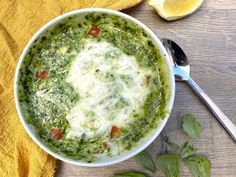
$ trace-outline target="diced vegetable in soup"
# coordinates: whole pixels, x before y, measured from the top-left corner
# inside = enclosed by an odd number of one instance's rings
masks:
[[[64,156],[88,162],[96,161],[101,157],[110,157],[117,156],[135,147],[141,143],[144,137],[148,136],[158,125],[161,119],[165,117],[168,112],[166,106],[169,96],[169,81],[164,62],[151,38],[143,29],[132,22],[121,18],[115,15],[89,13],[84,18],[79,20],[74,16],[65,19],[54,27],[44,33],[36,40],[25,58],[20,71],[18,92],[25,119],[34,126],[38,136],[52,151],[62,153]]]

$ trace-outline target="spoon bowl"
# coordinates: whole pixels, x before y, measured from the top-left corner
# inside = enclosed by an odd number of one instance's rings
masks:
[[[182,49],[173,41],[165,38],[161,39],[162,42],[167,51],[168,54],[171,60],[173,67],[177,68],[182,71],[184,71],[186,75],[190,76],[190,67],[188,59],[186,55]],[[175,80],[178,81],[186,81],[187,79],[187,78],[182,76],[177,73],[173,73],[175,74]]]

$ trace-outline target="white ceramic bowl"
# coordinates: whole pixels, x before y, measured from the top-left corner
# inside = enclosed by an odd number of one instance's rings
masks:
[[[49,28],[60,22],[62,20],[72,15],[82,15],[93,12],[96,13],[104,13],[117,15],[122,18],[130,20],[138,25],[146,31],[151,37],[154,43],[159,50],[161,55],[163,56],[165,60],[170,82],[169,81],[170,87],[170,98],[168,102],[168,109],[169,113],[171,112],[174,100],[175,90],[175,84],[174,77],[169,59],[166,51],[160,40],[156,36],[153,32],[142,23],[134,18],[130,16],[120,12],[106,9],[96,8],[89,8],[85,9],[77,10],[63,14],[52,20],[45,25],[38,31],[34,35],[30,40],[24,49],[22,53],[18,62],[15,75],[14,88],[14,92],[15,102],[18,114],[23,125],[26,130],[35,143],[39,146],[45,151],[56,158],[69,163],[82,166],[94,167],[103,166],[114,164],[128,159],[137,154],[143,150],[155,140],[160,133],[164,127],[168,119],[169,114],[161,121],[159,125],[154,131],[144,138],[140,144],[132,149],[118,156],[109,158],[102,159],[96,162],[89,163],[77,160],[70,159],[52,151],[47,146],[42,143],[35,133],[34,127],[26,122],[23,115],[18,98],[18,86],[17,84],[19,72],[20,69],[26,54],[33,43],[38,37],[42,33]]]

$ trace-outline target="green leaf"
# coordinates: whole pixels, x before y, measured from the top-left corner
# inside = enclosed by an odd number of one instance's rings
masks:
[[[116,174],[109,177],[148,177],[143,173],[135,171],[130,171],[132,172],[127,172]]]
[[[152,171],[150,172],[155,172],[156,168],[151,156],[148,152],[144,150],[145,151],[140,152],[137,156],[136,154],[136,157],[142,166],[146,169]]]
[[[186,165],[193,175],[195,177],[210,177],[211,175],[211,164],[210,160],[206,157],[198,155],[193,155],[195,156],[191,156],[185,159],[184,160],[185,165]]]
[[[186,142],[183,146],[181,150],[181,158],[186,158],[192,155],[196,154],[196,153],[198,149],[198,148],[193,145],[192,143],[188,142]]]
[[[201,129],[202,129],[201,125],[194,116],[190,114],[185,114],[187,115],[183,116],[182,121],[182,125],[183,131],[187,133],[190,137],[195,138],[200,138],[201,136]]]
[[[180,159],[178,155],[172,154],[163,154],[165,155],[161,155],[157,157],[157,162],[161,169],[165,175],[167,177],[180,177],[180,172],[179,167]]]
[[[178,151],[180,149],[178,144],[174,143],[168,136],[165,136],[164,139],[165,143],[172,149],[176,151]]]

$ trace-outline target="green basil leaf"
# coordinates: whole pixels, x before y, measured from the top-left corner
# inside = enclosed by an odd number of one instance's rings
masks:
[[[211,164],[210,160],[206,157],[198,155],[193,155],[195,156],[189,156],[188,158],[184,159],[184,162],[185,164],[191,172],[192,173],[194,177],[210,177],[211,175]]]
[[[198,148],[193,145],[192,143],[188,142],[186,142],[183,146],[181,150],[181,158],[186,158],[192,155],[196,154],[196,153],[198,149]]]
[[[136,157],[142,166],[146,169],[152,171],[150,172],[155,172],[156,168],[151,156],[146,150],[145,150],[141,152],[137,155],[136,156]]]
[[[174,143],[168,136],[165,136],[164,139],[165,143],[172,149],[176,151],[178,151],[180,149],[178,144]]]
[[[118,174],[116,174],[109,177],[149,177],[147,176],[143,173],[135,171],[130,171],[132,172],[126,172]]]
[[[183,116],[182,121],[182,125],[183,131],[187,133],[190,137],[195,138],[200,138],[201,136],[201,129],[202,129],[201,125],[194,116],[190,114],[185,114],[187,115]]]
[[[163,155],[159,155],[157,158],[157,162],[161,169],[165,175],[167,177],[180,177],[180,171],[179,167],[180,159],[178,155],[172,154],[165,154]]]

